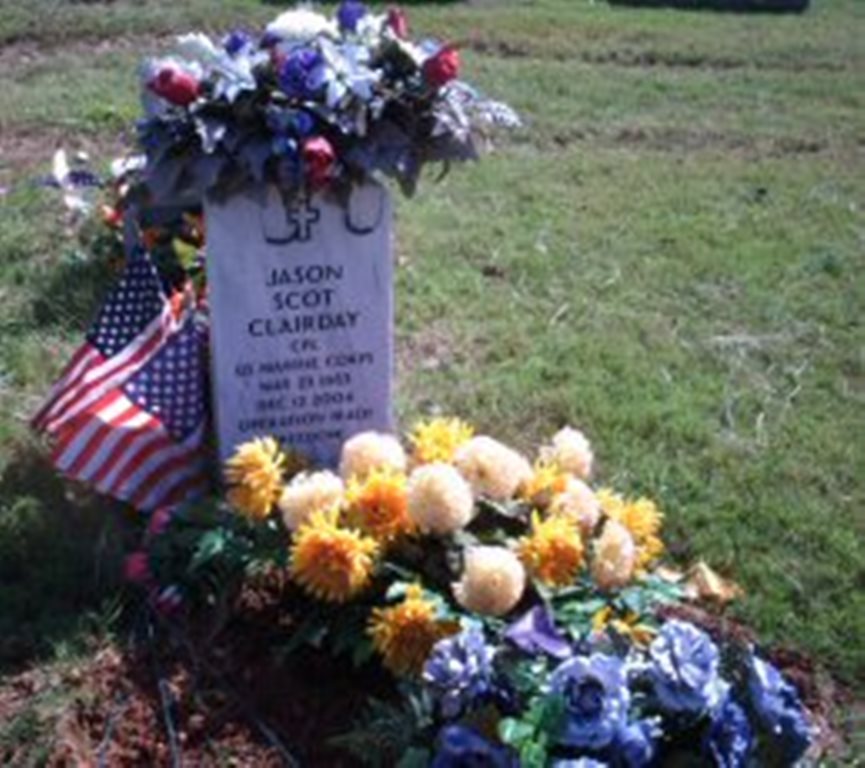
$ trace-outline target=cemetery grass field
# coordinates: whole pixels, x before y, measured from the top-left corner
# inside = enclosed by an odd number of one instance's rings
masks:
[[[526,449],[566,422],[588,431],[598,455],[600,483],[657,498],[664,510],[671,559],[682,566],[701,558],[742,585],[746,596],[731,610],[768,641],[805,652],[861,699],[865,679],[865,44],[865,4],[856,0],[816,0],[803,16],[749,16],[615,8],[583,0],[479,0],[469,3],[407,3],[413,30],[461,42],[466,75],[522,112],[527,126],[479,166],[456,169],[440,183],[428,175],[416,200],[398,203],[398,408],[403,426],[432,411],[453,413]],[[0,0],[0,274],[0,669],[8,676],[37,663],[65,670],[75,659],[122,636],[125,593],[117,576],[124,546],[135,542],[127,514],[55,479],[25,422],[84,331],[111,274],[65,228],[58,198],[32,184],[59,146],[107,159],[124,145],[138,111],[136,65],[143,54],[166,49],[174,32],[252,27],[273,17],[281,6],[252,0],[82,3]],[[55,689],[5,723],[0,694],[0,738],[37,742],[51,713],[64,703]]]

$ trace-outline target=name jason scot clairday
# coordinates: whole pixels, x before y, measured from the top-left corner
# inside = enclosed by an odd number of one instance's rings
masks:
[[[249,335],[256,338],[272,337],[290,334],[347,330],[356,327],[360,314],[356,311],[334,311],[333,306],[338,284],[344,279],[344,268],[340,265],[313,265],[272,268],[268,275],[264,286],[271,289],[271,308],[277,315],[253,318],[248,325]]]

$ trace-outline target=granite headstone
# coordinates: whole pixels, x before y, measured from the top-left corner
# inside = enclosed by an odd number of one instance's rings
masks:
[[[207,263],[213,358],[214,405],[220,457],[225,460],[241,442],[269,434],[323,466],[336,466],[342,443],[355,432],[371,429],[386,430],[392,428],[393,304],[391,237],[392,214],[389,194],[382,186],[368,184],[355,190],[346,206],[318,194],[287,205],[275,189],[248,191],[223,201],[209,200],[204,204],[207,229]]]

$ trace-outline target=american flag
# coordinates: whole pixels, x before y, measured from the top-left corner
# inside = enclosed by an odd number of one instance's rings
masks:
[[[99,313],[83,345],[73,357],[32,422],[34,427],[54,438],[52,461],[63,473],[142,510],[177,504],[207,487],[203,451],[207,417],[203,336],[191,308],[176,312],[165,295],[159,276],[145,251],[135,251],[122,278]]]

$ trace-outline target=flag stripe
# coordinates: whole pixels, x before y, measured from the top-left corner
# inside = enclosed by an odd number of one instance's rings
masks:
[[[119,431],[123,424],[136,415],[139,409],[131,403],[126,398],[122,398],[115,404],[113,412],[107,409],[100,414],[100,422],[99,427],[68,468],[67,473],[80,476],[83,470],[90,462],[92,458],[99,450],[104,442]]]
[[[60,397],[72,386],[80,381],[88,368],[94,364],[94,360],[102,360],[101,354],[88,344],[84,344],[76,352],[73,358],[63,371],[60,377],[50,390],[42,406],[31,421],[32,426],[38,430],[44,429],[45,422],[48,414]]]
[[[137,409],[132,409],[123,420],[119,420],[112,431],[102,442],[86,464],[79,473],[82,478],[91,482],[101,474],[103,470],[107,472],[113,464],[113,459],[118,455],[114,450],[124,439],[128,442],[135,430],[141,429],[151,418],[147,413]]]
[[[105,364],[88,372],[83,381],[68,391],[49,412],[45,421],[45,430],[51,432],[56,431],[61,425],[74,417],[101,395],[107,388],[119,385],[147,362],[151,355],[160,348],[164,340],[167,328],[164,314],[154,320],[139,340],[130,345],[121,353],[113,357]]]
[[[61,470],[65,471],[73,459],[102,423],[100,418],[89,417],[80,419],[76,423],[72,423],[59,434],[52,454],[52,458]],[[115,406],[115,403],[123,397],[120,391],[111,391],[95,404],[94,410],[98,412],[102,409],[109,409]]]

